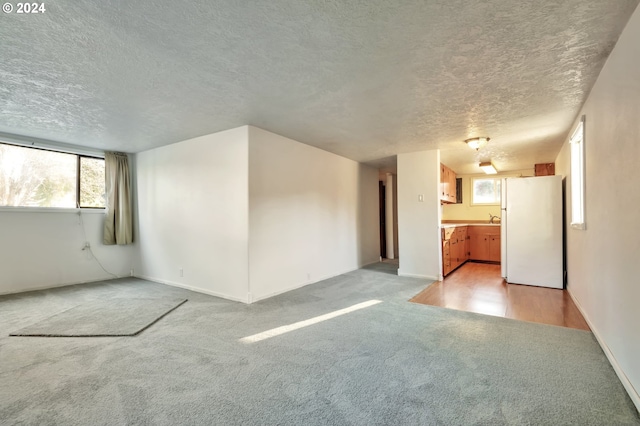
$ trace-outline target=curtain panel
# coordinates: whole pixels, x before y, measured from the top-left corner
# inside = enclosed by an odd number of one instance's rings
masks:
[[[124,245],[133,243],[133,228],[131,192],[131,182],[128,159],[127,155],[123,153],[105,152],[106,214],[104,229],[104,244],[109,245]]]

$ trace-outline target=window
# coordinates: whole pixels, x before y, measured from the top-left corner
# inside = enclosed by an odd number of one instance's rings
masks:
[[[493,205],[500,204],[501,200],[501,178],[474,178],[472,181],[472,205]]]
[[[0,206],[23,207],[86,208],[105,208],[105,192],[104,159],[74,154],[4,144],[0,143]]]
[[[79,187],[79,206],[85,208],[105,208],[105,160],[103,159],[83,156],[79,156],[79,168],[80,172]]]
[[[571,178],[571,227],[577,229],[585,229],[585,225],[584,210],[585,210],[584,197],[585,181],[584,176],[585,172],[584,167],[584,126],[585,116],[582,116],[580,121],[570,140],[571,168],[570,172]]]

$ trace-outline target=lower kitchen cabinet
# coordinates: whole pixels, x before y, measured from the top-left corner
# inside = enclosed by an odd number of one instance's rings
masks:
[[[496,226],[470,226],[468,231],[470,237],[469,242],[470,260],[498,262],[501,260],[500,245],[500,227]]]
[[[469,259],[469,242],[467,228],[466,226],[461,226],[457,227],[442,228],[442,243],[443,275],[446,276]]]
[[[443,253],[442,259],[443,257],[443,275],[446,275],[445,276],[451,272],[451,266],[450,245],[450,241],[446,240],[442,242],[443,249],[442,253]]]
[[[501,258],[500,231],[500,226],[451,226],[446,228],[442,228],[441,233],[443,272],[443,276],[446,276],[468,260],[484,261],[491,262],[500,262]]]
[[[501,262],[501,240],[500,242],[501,237],[499,233],[497,234],[490,234],[489,239],[490,237],[489,244],[489,261]]]

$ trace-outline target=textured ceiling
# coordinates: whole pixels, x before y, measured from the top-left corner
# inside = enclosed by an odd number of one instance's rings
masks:
[[[443,162],[459,173],[478,173],[477,161],[492,159],[500,171],[531,168],[534,163],[553,161],[580,108],[622,30],[640,0],[542,0],[530,3],[519,0],[414,0],[322,1],[278,0],[243,2],[237,0],[176,2],[167,0],[147,1],[59,0],[46,4],[47,12],[36,15],[1,14],[0,19],[0,132],[98,148],[135,152],[246,124],[250,124],[380,168],[393,167],[397,153],[441,148]],[[476,153],[461,142],[471,136],[491,136],[490,144]]]

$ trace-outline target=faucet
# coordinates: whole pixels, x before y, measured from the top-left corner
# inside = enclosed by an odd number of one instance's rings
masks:
[[[499,223],[500,219],[500,217],[492,215],[493,214],[489,213],[490,218],[489,223],[494,224],[492,223],[496,223],[495,220],[497,219]]]

